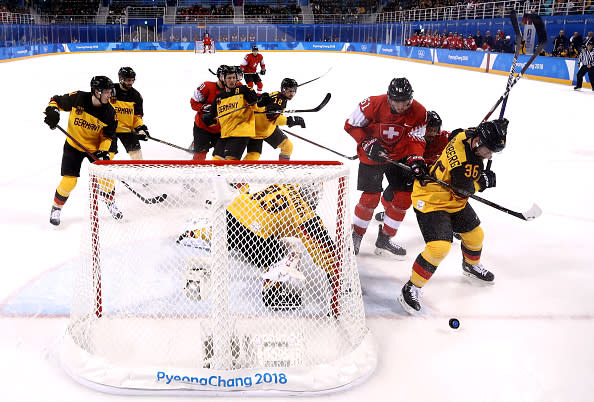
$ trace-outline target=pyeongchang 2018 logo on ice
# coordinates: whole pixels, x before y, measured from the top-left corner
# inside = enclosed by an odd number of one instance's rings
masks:
[[[448,59],[450,60],[463,61],[468,61],[470,57],[466,56],[452,55],[448,55]]]
[[[157,382],[165,382],[166,384],[179,383],[221,388],[250,387],[261,384],[286,384],[288,381],[287,377],[285,373],[256,373],[251,376],[226,378],[219,375],[214,375],[206,377],[183,376],[172,374],[168,374],[162,371],[157,371]]]

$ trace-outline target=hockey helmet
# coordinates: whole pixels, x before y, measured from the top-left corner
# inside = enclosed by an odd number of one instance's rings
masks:
[[[237,73],[236,69],[234,66],[224,65],[220,65],[218,69],[217,70],[217,76],[220,80],[224,80],[225,77],[230,74]]]
[[[283,90],[289,88],[297,88],[298,86],[298,85],[297,81],[291,78],[284,78],[281,83],[281,90]]]
[[[428,121],[427,123],[427,127],[437,127],[439,131],[440,128],[441,130],[442,122],[442,121],[440,117],[437,112],[433,111],[428,111],[427,114]]]
[[[120,81],[124,79],[130,78],[135,79],[136,75],[135,71],[130,67],[121,67],[118,72],[118,77]]]
[[[479,140],[477,146],[483,145],[494,152],[500,152],[505,148],[506,144],[507,127],[509,122],[505,117],[491,121],[487,121],[480,123],[476,130]]]
[[[100,92],[101,92],[106,89],[114,89],[114,85],[112,81],[108,77],[104,76],[93,76],[90,83],[91,90],[92,92],[96,90]]]
[[[252,45],[252,52],[257,51],[255,52],[259,51],[258,46],[254,45],[253,47]]]
[[[413,99],[413,92],[414,92],[410,83],[406,78],[394,78],[391,82],[388,89],[387,93],[390,100],[397,101],[405,101]]]

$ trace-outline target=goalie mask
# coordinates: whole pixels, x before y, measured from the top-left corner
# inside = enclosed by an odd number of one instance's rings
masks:
[[[300,185],[298,190],[300,195],[305,202],[309,205],[311,209],[315,211],[323,194],[323,183],[311,183],[309,184]]]

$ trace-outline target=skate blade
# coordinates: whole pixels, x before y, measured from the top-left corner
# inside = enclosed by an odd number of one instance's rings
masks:
[[[398,297],[398,300],[401,306],[404,310],[404,311],[410,315],[415,316],[419,315],[422,309],[418,311],[408,305],[405,301],[402,294],[401,293]]]
[[[377,247],[373,253],[379,256],[385,257],[399,261],[403,261],[406,260],[406,255],[397,255],[390,252],[384,249],[378,248]]]
[[[472,274],[465,271],[462,271],[463,275],[467,278],[467,280],[473,284],[481,286],[490,286],[494,285],[495,281],[486,281],[478,278]]]

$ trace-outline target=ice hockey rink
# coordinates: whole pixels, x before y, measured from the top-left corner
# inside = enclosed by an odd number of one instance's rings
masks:
[[[523,79],[512,89],[506,112],[509,123],[507,148],[493,159],[493,169],[497,174],[497,187],[480,195],[515,211],[525,211],[535,202],[543,209],[543,216],[528,223],[471,200],[482,222],[485,238],[482,263],[496,275],[496,285],[482,288],[467,282],[461,273],[461,254],[458,241],[423,291],[423,315],[410,318],[395,300],[410,274],[413,261],[424,245],[413,211],[409,212],[396,238],[409,252],[406,261],[387,260],[373,254],[378,222],[373,222],[364,238],[358,260],[368,325],[379,347],[378,367],[367,381],[344,392],[322,396],[318,400],[351,401],[591,401],[594,390],[594,271],[592,260],[594,141],[593,109],[594,93],[588,87],[577,93],[569,86]],[[115,80],[120,66],[131,66],[138,72],[135,86],[144,96],[145,122],[153,136],[185,147],[192,141],[193,112],[188,99],[202,81],[214,79],[208,70],[223,64],[239,64],[244,52],[219,52],[213,55],[159,52],[117,52],[112,53],[66,54],[0,63],[4,92],[0,99],[2,134],[0,221],[2,260],[0,275],[0,382],[4,401],[74,401],[137,400],[166,401],[173,397],[134,397],[105,394],[84,387],[73,381],[61,368],[57,353],[67,322],[81,234],[88,228],[85,211],[87,162],[62,214],[62,223],[57,229],[48,223],[55,188],[59,182],[63,135],[43,124],[43,112],[51,95],[88,89],[92,75],[106,75]],[[267,68],[263,89],[277,91],[284,76],[305,82],[333,68],[325,77],[301,87],[288,109],[313,108],[330,92],[333,98],[320,113],[302,113],[308,127],[290,130],[346,155],[356,155],[355,143],[343,129],[344,121],[365,97],[385,93],[392,77],[406,76],[413,86],[415,99],[441,115],[446,130],[477,125],[504,91],[507,77],[365,55],[339,53],[263,52]],[[338,160],[350,166],[352,206],[360,198],[355,188],[358,161],[350,161],[294,138],[294,160]],[[190,159],[189,154],[153,141],[142,144],[145,159]],[[278,151],[266,147],[261,159],[276,159]],[[460,329],[450,329],[447,321],[453,317],[460,319]],[[129,159],[122,151],[117,158]]]

